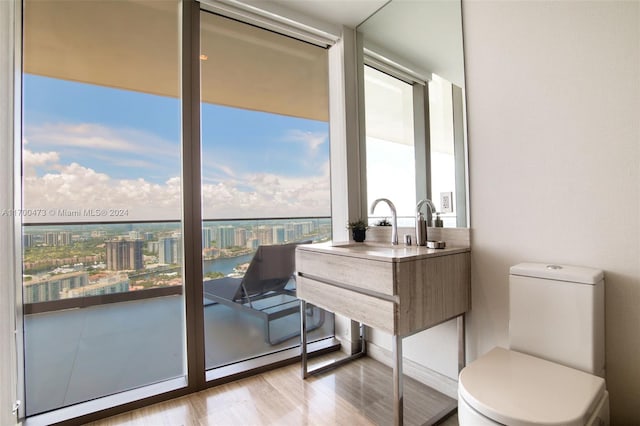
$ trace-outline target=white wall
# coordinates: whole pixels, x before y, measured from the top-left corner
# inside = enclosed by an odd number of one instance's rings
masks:
[[[640,372],[640,154],[640,1],[553,2],[535,1],[463,1],[470,163],[473,309],[469,317],[468,344],[470,361],[496,345],[506,345],[508,328],[508,266],[521,261],[555,262],[603,268],[606,275],[606,327],[607,385],[611,396],[612,424],[640,424]]]

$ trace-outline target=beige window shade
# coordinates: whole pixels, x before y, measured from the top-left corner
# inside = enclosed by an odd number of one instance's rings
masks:
[[[411,85],[368,66],[364,66],[365,86],[365,110],[366,132],[367,137],[408,145],[414,145],[413,114],[413,90]]]
[[[201,61],[202,80],[221,83],[206,85],[203,89],[202,98],[206,102],[320,120],[328,121],[327,56],[326,49],[254,27],[212,14],[206,12],[201,19],[201,52],[209,59]]]
[[[175,10],[179,6],[177,0],[81,1],[58,1],[26,2],[24,34],[25,49],[24,72],[55,78],[178,98],[180,88],[174,83],[178,81],[180,52],[175,33],[168,33],[167,28],[173,27],[179,32],[179,22],[175,22]],[[201,52],[207,59],[201,61],[203,78],[220,83],[211,86],[201,95],[204,102],[326,121],[328,120],[327,50],[275,33],[266,33],[254,27],[212,14],[206,14],[201,23],[202,27]],[[250,65],[246,59],[247,55],[252,58]]]

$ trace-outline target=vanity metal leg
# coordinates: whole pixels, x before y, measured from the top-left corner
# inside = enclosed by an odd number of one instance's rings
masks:
[[[306,316],[306,303],[304,300],[300,300],[300,304],[301,332],[300,334],[301,338],[301,356],[302,378],[305,379],[308,377],[307,364],[307,339]]]
[[[401,426],[403,423],[403,385],[402,362],[403,358],[402,351],[402,337],[398,335],[393,335],[393,394],[394,398],[393,402],[394,422],[394,426]]]
[[[302,300],[300,301],[301,329],[301,356],[302,378],[305,379],[309,376],[322,373],[352,361],[365,355],[366,355],[366,337],[365,333],[366,327],[361,322],[360,329],[359,343],[360,351],[354,354],[347,356],[311,370],[308,369],[307,339],[306,322],[305,314],[306,310],[306,302]]]

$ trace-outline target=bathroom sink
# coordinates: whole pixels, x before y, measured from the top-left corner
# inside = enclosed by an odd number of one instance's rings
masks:
[[[395,262],[401,262],[410,261],[423,258],[444,255],[448,255],[468,251],[468,248],[458,248],[454,247],[445,249],[431,249],[424,246],[417,246],[393,245],[389,243],[368,242],[356,243],[358,242],[340,243],[330,243],[307,245],[305,247],[311,250],[327,253],[333,253],[348,256]]]
[[[339,244],[333,245],[334,248],[348,251],[368,254],[374,256],[387,257],[391,259],[397,259],[411,257],[418,255],[421,251],[421,247],[415,246],[394,245],[378,243],[347,243],[345,244]]]
[[[359,242],[352,243],[341,243],[333,244],[334,247],[343,248],[355,249],[372,250],[400,249],[408,248],[406,249],[418,248],[415,246],[393,245],[386,243],[381,243]]]

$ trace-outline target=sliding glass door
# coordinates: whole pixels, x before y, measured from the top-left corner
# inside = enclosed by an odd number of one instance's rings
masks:
[[[201,90],[203,238],[204,316],[206,368],[219,368],[298,345],[300,332],[299,303],[295,296],[294,261],[295,247],[298,243],[328,241],[331,237],[328,120],[327,55],[326,49],[207,12],[201,12]],[[314,307],[308,311],[312,339],[333,336],[333,317]]]
[[[179,43],[180,27],[178,1],[27,1],[24,9],[23,182],[23,276],[26,414],[33,415],[175,378],[185,378],[185,311],[182,248],[180,78]]]

